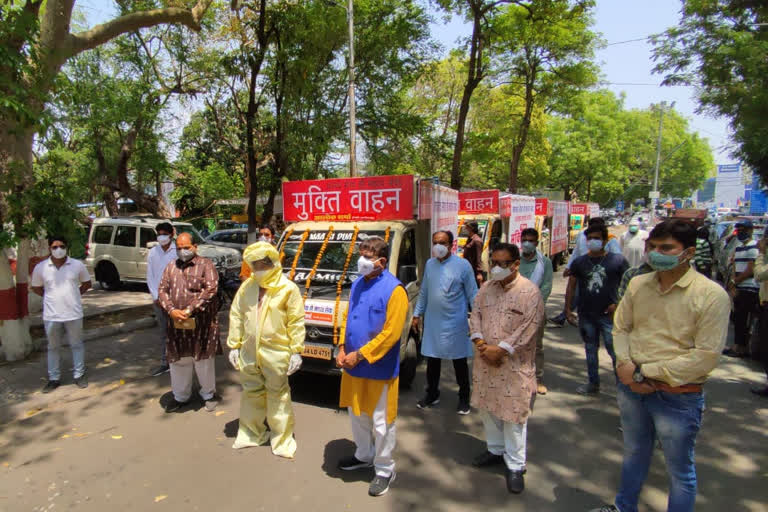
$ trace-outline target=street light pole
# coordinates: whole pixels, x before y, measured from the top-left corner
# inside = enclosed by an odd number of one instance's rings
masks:
[[[349,105],[350,141],[350,177],[357,176],[356,161],[356,111],[354,61],[354,31],[353,8],[353,0],[348,0],[347,14],[349,34],[349,52],[348,63],[349,85],[348,95]]]
[[[660,115],[658,132],[655,171],[654,175],[652,201],[650,215],[649,215],[651,223],[654,221],[656,213],[656,207],[658,202],[659,196],[658,186],[659,172],[661,160],[661,149],[663,126],[663,119],[666,107],[666,101],[662,101],[660,105]],[[674,108],[675,101],[670,104],[670,109]]]

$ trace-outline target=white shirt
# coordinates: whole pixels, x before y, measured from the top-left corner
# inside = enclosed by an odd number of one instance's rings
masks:
[[[620,242],[623,255],[631,267],[637,267],[643,263],[645,252],[645,244],[649,234],[647,231],[640,229],[633,235],[628,231],[620,237]]]
[[[154,301],[158,300],[158,289],[164,270],[170,262],[174,262],[177,258],[175,242],[171,241],[168,250],[164,251],[162,247],[159,243],[149,251],[147,262],[147,285]]]
[[[85,266],[81,261],[68,257],[60,268],[56,267],[50,258],[44,260],[37,264],[32,272],[31,287],[40,287],[44,288],[43,303],[43,321],[66,322],[83,318],[83,312],[80,289],[80,285],[91,280],[90,276]]]

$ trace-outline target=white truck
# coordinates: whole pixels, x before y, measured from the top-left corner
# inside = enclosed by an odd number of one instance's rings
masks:
[[[356,263],[359,257],[358,244],[373,235],[388,240],[390,247],[388,270],[401,281],[408,295],[408,317],[402,331],[400,383],[405,389],[411,386],[419,360],[420,344],[418,333],[411,328],[411,321],[426,261],[430,258],[432,231],[451,228],[455,235],[458,206],[458,193],[431,180],[422,180],[409,176],[375,176],[371,177],[287,182],[283,184],[283,213],[287,226],[278,245],[285,273],[298,285],[305,298],[306,338],[302,371],[327,374],[341,374],[335,366],[340,332],[352,283],[358,278]]]

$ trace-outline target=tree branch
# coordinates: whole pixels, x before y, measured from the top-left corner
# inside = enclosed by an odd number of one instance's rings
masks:
[[[66,57],[70,57],[103,44],[120,35],[140,29],[168,23],[176,23],[184,25],[196,32],[201,30],[201,20],[213,0],[198,0],[197,4],[191,9],[173,7],[135,12],[121,16],[103,24],[98,25],[89,30],[69,35],[69,53]]]

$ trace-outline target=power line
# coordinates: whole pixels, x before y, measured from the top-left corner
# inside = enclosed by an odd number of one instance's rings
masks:
[[[610,46],[624,44],[635,42],[643,41],[647,41],[650,37],[651,36],[645,36],[647,37],[633,39],[622,41],[608,43],[604,46]]]
[[[620,82],[599,82],[605,85],[630,86],[649,86],[662,87],[662,84],[658,83],[642,83]],[[693,85],[681,84],[674,84],[670,85],[666,85],[663,87],[694,87]]]

